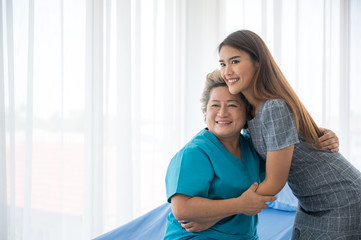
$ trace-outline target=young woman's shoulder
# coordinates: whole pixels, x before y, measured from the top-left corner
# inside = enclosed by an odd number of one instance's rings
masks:
[[[270,112],[268,113],[277,114],[282,114],[290,112],[290,108],[288,106],[286,102],[280,99],[268,99],[270,100],[266,100],[263,104],[262,111],[264,113]]]
[[[284,119],[289,118],[291,122],[292,120],[293,122],[293,115],[291,110],[288,106],[286,102],[280,99],[272,99],[264,102],[263,105],[260,110],[260,116],[263,122],[269,122],[269,121],[278,123],[280,119]]]
[[[264,104],[265,107],[268,108],[274,107],[275,108],[280,108],[287,107],[287,105],[285,101],[281,99],[268,99],[270,100],[266,100]]]

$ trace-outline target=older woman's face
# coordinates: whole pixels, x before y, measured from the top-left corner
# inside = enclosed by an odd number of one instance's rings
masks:
[[[220,139],[233,138],[238,138],[241,130],[244,126],[246,122],[246,114],[245,105],[243,101],[239,95],[232,95],[226,86],[222,86],[211,89],[210,98],[207,105],[206,116],[206,122],[208,129]]]

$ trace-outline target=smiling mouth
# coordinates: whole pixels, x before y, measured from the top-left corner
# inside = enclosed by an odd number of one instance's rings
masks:
[[[237,82],[239,79],[238,78],[236,79],[229,79],[226,81],[230,84]]]
[[[233,122],[229,121],[216,121],[217,124],[230,124]]]

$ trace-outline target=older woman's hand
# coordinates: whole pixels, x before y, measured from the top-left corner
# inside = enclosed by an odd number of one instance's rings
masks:
[[[255,183],[250,186],[250,188],[237,198],[235,198],[239,200],[239,205],[241,210],[240,213],[250,216],[252,216],[258,214],[263,209],[269,208],[267,202],[271,202],[276,200],[277,198],[274,196],[263,196],[257,193],[256,191],[259,185],[258,183]]]
[[[219,221],[217,220],[219,219],[207,222],[195,222],[179,221],[184,229],[189,232],[199,232],[204,231],[208,229],[214,225]]]
[[[332,131],[328,129],[323,128],[319,128],[321,131],[322,135],[319,139],[321,144],[322,149],[329,150],[333,152],[338,152],[339,150],[339,140],[335,133]]]

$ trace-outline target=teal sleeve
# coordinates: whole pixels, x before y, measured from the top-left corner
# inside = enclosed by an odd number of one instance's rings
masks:
[[[244,140],[248,144],[249,148],[249,153],[252,158],[254,158],[254,160],[259,162],[259,183],[263,181],[264,181],[266,174],[266,162],[260,157],[259,156],[254,147],[252,142],[251,137],[248,131],[243,134]]]
[[[171,202],[171,198],[174,194],[178,193],[187,195],[192,197],[195,196],[203,197],[207,198],[210,185],[214,176],[214,171],[211,163],[209,159],[208,155],[199,148],[195,146],[196,147],[190,147],[183,149],[179,152],[174,157],[169,164],[166,176],[166,186],[167,196],[168,202]]]

